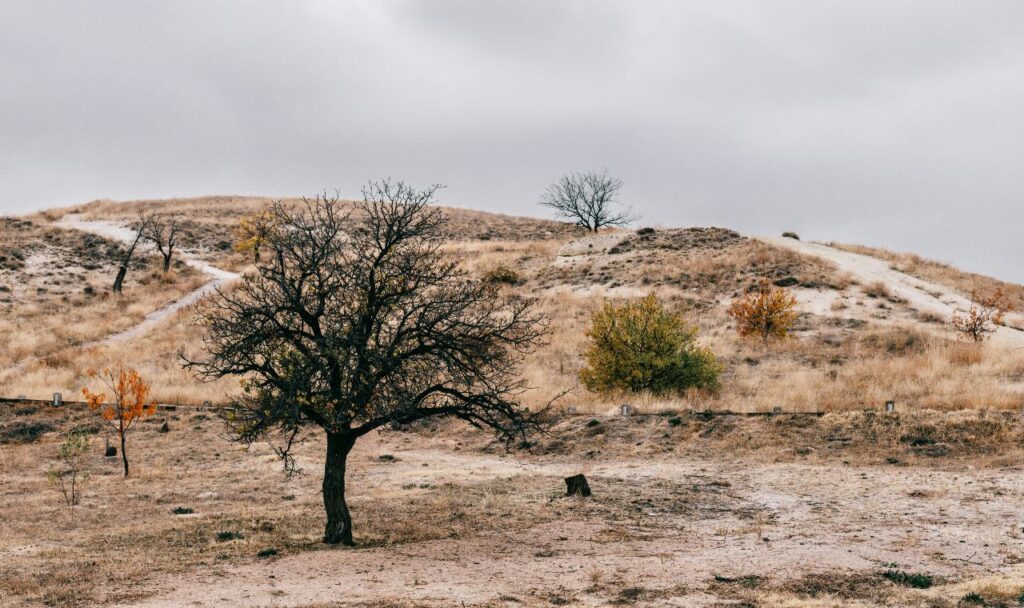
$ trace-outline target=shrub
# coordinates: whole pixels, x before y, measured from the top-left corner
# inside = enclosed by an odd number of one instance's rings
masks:
[[[885,578],[898,585],[911,587],[917,589],[927,589],[934,585],[934,580],[932,576],[920,573],[910,573],[899,570],[887,570],[881,575]]]
[[[638,229],[636,234],[642,236],[655,234],[655,229],[651,227],[643,227]]]
[[[863,345],[872,349],[890,354],[903,356],[911,354],[922,354],[928,349],[930,342],[929,336],[917,330],[907,327],[896,327],[889,329],[875,331],[865,335],[860,339]]]
[[[244,538],[243,534],[233,531],[220,531],[216,536],[218,542],[225,542],[242,539]]]
[[[519,274],[514,270],[503,264],[500,264],[495,267],[485,272],[482,278],[483,282],[491,284],[518,285],[523,282]]]
[[[965,312],[955,312],[952,318],[952,325],[961,337],[977,342],[982,342],[990,336],[1002,322],[1004,315],[1012,309],[1007,298],[1001,289],[997,289],[989,294],[973,293],[970,309]]]
[[[681,315],[666,311],[653,293],[644,298],[618,306],[608,303],[593,315],[587,334],[588,345],[584,355],[588,366],[579,373],[582,382],[590,391],[599,392],[622,390],[633,392],[649,391],[657,395],[692,388],[715,388],[722,368],[711,352],[696,341],[697,329],[687,324]]]
[[[732,302],[728,310],[729,315],[736,321],[738,333],[744,337],[759,337],[766,341],[772,338],[785,338],[789,333],[798,315],[796,308],[796,298],[784,288],[775,287],[764,280],[757,291],[750,292]]]
[[[16,422],[0,429],[0,444],[17,443],[31,443],[36,441],[44,434],[56,430],[53,425],[43,422]]]
[[[194,510],[189,507],[184,507],[178,506],[171,510],[172,514],[177,515],[186,515],[193,514]]]
[[[261,550],[257,552],[257,557],[263,558],[272,557],[278,555],[279,551],[275,548],[266,548]]]
[[[869,285],[862,286],[862,291],[870,298],[876,298],[889,300],[893,298],[893,294],[887,284],[882,281],[877,281]]]
[[[789,238],[800,241],[800,236],[796,233],[791,231],[787,231],[782,233],[783,238]]]

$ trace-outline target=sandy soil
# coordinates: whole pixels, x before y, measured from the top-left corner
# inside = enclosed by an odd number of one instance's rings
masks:
[[[869,285],[878,282],[884,283],[896,297],[906,301],[909,306],[917,311],[935,314],[946,320],[950,320],[954,312],[968,310],[971,304],[969,298],[946,286],[922,280],[894,269],[884,260],[838,249],[822,244],[781,237],[751,236],[769,244],[825,259],[835,264],[840,270],[849,274],[862,284]],[[1024,331],[1005,326],[998,328],[992,338],[994,342],[1009,346],[1024,348]],[[813,309],[822,309],[831,303],[830,295],[816,297],[812,294],[803,293],[801,302]],[[1024,319],[1017,313],[1009,316],[1018,322]]]
[[[1024,547],[1021,534],[1024,476],[1020,470],[957,468],[947,470],[901,467],[740,463],[687,459],[599,462],[508,457],[432,449],[387,435],[357,444],[350,489],[396,500],[418,500],[411,487],[497,478],[528,479],[542,490],[542,500],[553,501],[566,516],[520,528],[495,527],[469,537],[415,542],[392,546],[317,551],[238,565],[212,567],[159,580],[157,596],[123,606],[302,606],[323,602],[415,601],[417,606],[544,605],[605,606],[632,589],[650,606],[703,606],[722,600],[715,578],[757,576],[780,582],[822,572],[837,580],[860,573],[874,574],[891,565],[952,580],[996,573],[1019,573]],[[563,475],[586,472],[596,494],[590,499],[559,497]],[[635,507],[625,515],[580,510],[579,506],[604,495],[618,496]],[[378,465],[371,456],[386,451],[398,460]]]

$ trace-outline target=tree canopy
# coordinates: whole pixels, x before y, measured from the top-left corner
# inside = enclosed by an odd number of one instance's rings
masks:
[[[440,249],[445,218],[439,209],[430,205],[438,187],[417,190],[401,182],[381,181],[365,186],[362,200],[349,207],[335,197],[323,195],[294,206],[274,203],[262,247],[269,254],[233,289],[220,290],[198,311],[198,320],[208,328],[207,358],[185,363],[203,377],[244,376],[243,392],[233,399],[222,415],[229,429],[242,441],[252,441],[280,428],[291,438],[281,454],[287,459],[290,443],[304,424],[318,425],[328,434],[323,490],[327,517],[324,542],[352,544],[351,522],[343,494],[346,455],[359,437],[385,425],[411,422],[431,416],[457,417],[479,427],[487,427],[508,440],[523,438],[537,423],[538,415],[520,407],[515,399],[526,386],[518,374],[519,359],[542,340],[545,320],[531,313],[527,303],[499,292],[495,286],[471,279]]]

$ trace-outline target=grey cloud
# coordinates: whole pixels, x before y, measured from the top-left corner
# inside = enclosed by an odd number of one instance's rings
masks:
[[[354,196],[365,179],[391,174],[417,183],[446,182],[445,202],[497,211],[542,214],[535,201],[544,185],[565,171],[604,166],[623,177],[626,197],[652,224],[718,224],[767,233],[792,228],[812,238],[844,240],[911,250],[1019,281],[1024,182],[1024,76],[1024,5],[1015,0],[969,3],[947,1],[634,1],[310,0],[295,2],[122,2],[5,2],[0,9],[0,212],[18,212],[98,198],[170,197],[211,193],[304,194],[337,187]]]

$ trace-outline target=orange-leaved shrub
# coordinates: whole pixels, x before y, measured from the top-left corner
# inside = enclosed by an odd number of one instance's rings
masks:
[[[774,338],[783,339],[789,334],[798,316],[796,308],[796,298],[786,289],[774,286],[764,280],[756,291],[749,292],[733,301],[728,310],[728,314],[736,321],[738,333],[744,337],[759,337],[764,341]]]
[[[136,370],[119,365],[115,368],[106,368],[100,373],[90,369],[86,374],[99,380],[111,393],[112,400],[108,403],[106,393],[91,392],[88,387],[82,387],[82,393],[90,409],[100,412],[104,421],[119,435],[125,477],[129,476],[129,464],[125,449],[127,434],[138,420],[156,413],[156,402],[146,403],[151,389]]]
[[[652,292],[644,298],[619,305],[608,303],[593,314],[590,327],[586,333],[588,344],[584,355],[587,365],[580,373],[580,379],[586,388],[595,392],[622,391],[661,394],[683,391],[690,388],[716,388],[722,367],[710,350],[697,342],[697,328],[686,323],[682,315],[667,310]]]
[[[982,342],[995,332],[998,325],[1002,323],[1004,317],[1012,308],[1007,297],[1001,288],[997,288],[989,293],[981,293],[976,290],[972,293],[972,299],[970,309],[965,312],[955,312],[952,317],[952,325],[961,337],[977,342]]]

